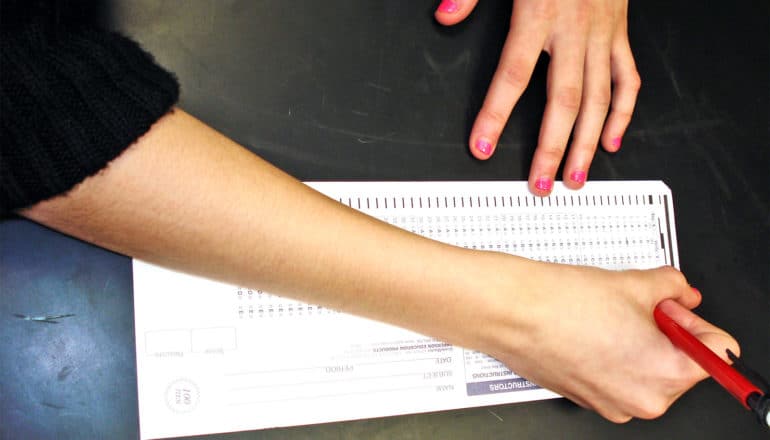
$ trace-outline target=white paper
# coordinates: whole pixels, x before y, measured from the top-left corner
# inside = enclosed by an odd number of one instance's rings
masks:
[[[490,356],[457,347],[400,328],[251,290],[174,272],[134,260],[134,288],[140,431],[142,439],[250,430],[518,402],[559,397],[516,375]],[[525,182],[313,182],[308,185],[338,201],[400,227],[448,243],[471,248],[506,252],[540,260],[621,269],[678,265],[673,207],[670,190],[661,182],[591,182],[578,192],[558,184],[549,198],[531,196]]]

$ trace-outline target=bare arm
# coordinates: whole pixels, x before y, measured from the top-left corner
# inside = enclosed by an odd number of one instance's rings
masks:
[[[652,310],[662,299],[671,298],[667,313],[712,347],[738,347],[728,335],[689,312],[701,300],[674,269],[618,272],[535,262],[506,254],[466,250],[432,241],[374,220],[313,191],[184,112],[177,109],[157,122],[153,128],[99,174],[86,180],[71,191],[22,211],[22,215],[58,230],[130,256],[228,282],[257,288],[391,323],[495,356],[520,374],[614,420],[623,422],[632,416],[656,417],[705,374],[668,342],[652,323]]]
[[[154,128],[98,175],[88,179],[66,195],[44,202],[22,213],[29,218],[120,253],[181,270],[228,282],[262,289],[389,322],[461,342],[446,331],[446,321],[457,319],[468,303],[464,296],[473,290],[475,268],[471,267],[473,252],[432,241],[385,224],[331,200],[309,188],[179,109],[161,119]],[[481,310],[469,310],[464,318],[470,318]]]

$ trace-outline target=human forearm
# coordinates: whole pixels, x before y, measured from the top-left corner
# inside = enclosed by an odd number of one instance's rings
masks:
[[[182,111],[178,110],[160,120],[152,129],[98,175],[88,179],[67,194],[39,204],[22,214],[69,234],[113,250],[162,265],[233,283],[262,289],[404,326],[460,343],[479,345],[472,328],[460,332],[454,324],[485,313],[481,295],[471,302],[462,296],[473,294],[481,259],[498,257],[457,248],[425,239],[385,224],[322,196]]]

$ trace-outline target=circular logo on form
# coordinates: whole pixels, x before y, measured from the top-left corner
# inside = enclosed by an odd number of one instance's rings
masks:
[[[166,390],[165,395],[166,404],[169,409],[178,413],[188,413],[193,411],[196,407],[199,401],[199,391],[197,385],[193,382],[187,379],[178,379],[169,384]]]

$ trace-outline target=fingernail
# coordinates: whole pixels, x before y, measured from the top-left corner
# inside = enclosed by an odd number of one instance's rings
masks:
[[[553,183],[551,179],[546,177],[539,177],[535,182],[535,186],[538,190],[545,191],[550,191],[552,188]]]
[[[482,154],[487,155],[491,154],[492,148],[492,146],[490,142],[483,138],[478,138],[475,145],[477,150],[482,153]]]
[[[697,288],[693,287],[691,287],[695,294],[696,293],[700,299],[701,297],[702,299],[702,295],[701,293]]]
[[[439,11],[447,13],[452,13],[456,12],[459,8],[458,4],[454,1],[452,0],[442,0],[442,1],[438,8]]]
[[[621,137],[614,137],[611,142],[613,147],[618,148],[620,148],[621,147],[622,139]]]
[[[573,171],[570,175],[570,179],[574,182],[578,183],[582,183],[585,182],[587,176],[586,172],[581,170],[576,170],[578,171]]]

